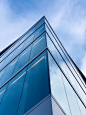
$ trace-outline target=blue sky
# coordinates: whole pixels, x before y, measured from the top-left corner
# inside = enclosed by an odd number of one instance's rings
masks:
[[[45,15],[52,27],[55,31],[60,40],[72,58],[78,66],[83,72],[85,75],[86,73],[86,0],[45,0],[0,0],[0,51],[11,43],[19,37],[26,31],[37,21],[44,15]]]

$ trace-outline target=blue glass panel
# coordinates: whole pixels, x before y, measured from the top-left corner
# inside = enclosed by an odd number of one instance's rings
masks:
[[[1,71],[0,72],[0,81],[5,72],[6,68],[5,68]]]
[[[12,58],[13,59],[22,51],[24,43],[23,43],[15,50],[13,55]]]
[[[0,70],[1,70],[4,62],[3,60],[1,63],[0,61]]]
[[[24,49],[32,42],[34,38],[34,34],[33,34],[28,38],[26,38],[28,39],[24,41],[24,44],[23,49]]]
[[[43,53],[38,57],[31,63],[28,66],[28,68],[25,82],[22,94],[20,105],[18,115],[23,115],[25,113],[38,103],[50,93],[49,82],[48,68],[47,61],[47,53],[46,51]]]
[[[18,60],[18,57],[15,59],[8,65],[6,70],[1,80],[0,81],[0,85],[1,85],[5,82],[11,77],[15,66]]]
[[[59,104],[65,112],[67,115],[70,115],[70,109],[69,108],[67,99],[65,91],[63,82],[62,78],[63,74],[62,73],[53,59],[49,53],[48,54],[49,60],[49,64],[50,76],[51,90],[52,93],[55,98]]]
[[[41,34],[42,34],[44,30],[45,32],[45,22],[41,27],[37,29],[38,30],[34,32],[36,33],[33,34],[35,34],[35,38],[36,38]]]
[[[29,57],[31,50],[31,46],[30,46],[22,52],[19,56],[19,58],[13,73],[14,74],[20,69],[29,61]]]
[[[7,51],[2,57],[3,60],[6,56],[7,58],[7,54],[8,56],[19,44],[19,42],[18,42],[14,45],[8,50]]]
[[[17,111],[20,98],[21,94],[21,93],[23,86],[24,81],[26,72],[26,68],[17,75],[10,81],[5,94],[0,107],[0,115],[16,115]]]
[[[65,87],[66,90],[69,103],[72,114],[73,115],[81,115],[79,107],[77,102],[76,99],[75,95],[76,95],[74,91],[68,82],[65,78],[64,76],[63,79]]]
[[[1,102],[6,90],[7,84],[1,88],[0,91],[0,105],[1,103]]]
[[[13,51],[8,57],[3,60],[4,64],[3,62],[2,68],[8,64],[11,60],[14,53]]]
[[[44,23],[44,17],[36,24],[35,24],[27,34],[28,37],[30,34],[31,34],[39,27]]]
[[[34,56],[35,56],[43,50],[46,46],[46,38],[45,40],[46,33],[43,33],[40,37],[33,42],[32,48],[31,52],[30,59],[34,58]]]

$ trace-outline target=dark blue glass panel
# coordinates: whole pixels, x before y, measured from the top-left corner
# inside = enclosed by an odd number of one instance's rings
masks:
[[[29,60],[29,58],[31,50],[31,46],[30,46],[22,52],[19,56],[19,58],[13,73],[14,74],[26,64]]]
[[[43,24],[45,20],[44,21],[44,16],[35,26],[34,24],[34,28],[33,26],[30,31],[27,33],[27,37],[31,34],[39,27]]]
[[[11,77],[16,64],[18,60],[18,57],[15,59],[8,65],[6,70],[3,76],[2,75],[2,79],[0,81],[0,85],[1,85],[5,82]]]
[[[32,47],[30,58],[31,59],[35,57],[33,56],[35,56],[43,50],[46,46],[46,40],[45,36],[46,38],[46,33],[43,33],[40,37],[33,42]]]
[[[48,68],[47,61],[47,53],[46,51],[43,53],[38,57],[31,63],[28,66],[28,68],[25,82],[22,94],[22,96],[19,109],[18,115],[23,115],[25,113],[38,103],[50,93],[49,80]]]
[[[5,68],[1,71],[0,72],[0,81],[5,72],[6,68]]]
[[[4,62],[3,60],[1,63],[0,61],[0,70],[1,70]]]
[[[0,105],[2,100],[2,99],[5,93],[7,86],[7,84],[1,88],[0,91]]]
[[[36,38],[41,34],[42,34],[44,30],[45,32],[45,22],[41,27],[36,30],[38,31],[35,31],[34,35],[35,33],[34,38]]]
[[[14,53],[13,51],[8,57],[3,60],[4,64],[3,62],[2,68],[8,64],[11,60]]]
[[[12,58],[13,59],[22,51],[24,43],[23,43],[15,50],[13,55]]]
[[[18,106],[21,94],[21,93],[23,86],[24,81],[26,72],[26,68],[17,75],[10,81],[5,94],[1,104],[0,107],[0,115],[16,115],[17,113]]]
[[[28,38],[26,38],[28,39],[24,41],[24,44],[23,49],[24,49],[32,42],[34,38],[34,34],[33,34]]]

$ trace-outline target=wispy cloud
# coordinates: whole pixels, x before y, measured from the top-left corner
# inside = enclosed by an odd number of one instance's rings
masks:
[[[10,1],[6,0],[0,0],[0,50],[1,50],[12,42],[24,33],[29,28],[44,14],[49,21],[51,25],[54,29],[56,33],[60,39],[64,46],[67,50],[70,55],[79,67],[80,68],[85,72],[85,68],[84,70],[86,64],[85,63],[86,41],[86,14],[85,9],[80,2],[80,0],[59,0],[61,1],[55,0],[51,2],[44,0],[43,2],[41,1],[37,3],[33,1],[32,1],[34,5],[33,6],[31,2],[29,5],[26,6],[29,6],[26,12],[26,9],[25,12],[20,11],[21,13],[19,14],[15,13],[12,9],[12,5],[10,8]],[[25,7],[24,5],[23,9]],[[29,8],[31,8],[32,6],[32,9]],[[31,7],[30,6],[31,3]]]
[[[11,10],[9,6],[9,2],[6,0],[7,1],[1,0],[0,3],[0,50],[2,50],[4,48],[19,37],[33,25],[33,23],[35,23],[36,18],[37,20],[37,16],[35,14],[28,12],[28,13],[23,16],[18,15],[20,16],[14,14]],[[33,18],[35,15],[35,19]],[[29,13],[29,16],[28,14]]]

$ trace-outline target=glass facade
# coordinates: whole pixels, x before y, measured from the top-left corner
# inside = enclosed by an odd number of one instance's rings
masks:
[[[43,17],[25,33],[19,38],[1,55],[0,62],[0,115],[24,115],[29,114],[33,115],[37,114],[42,115],[47,115],[45,114],[55,115],[59,114],[60,115],[85,115],[86,113],[86,85],[81,75],[73,63],[71,59],[53,30],[45,17]],[[45,111],[49,109],[50,110],[46,113],[47,112]],[[45,97],[46,99],[48,101],[45,101]],[[44,111],[44,114],[43,113],[42,111]]]

